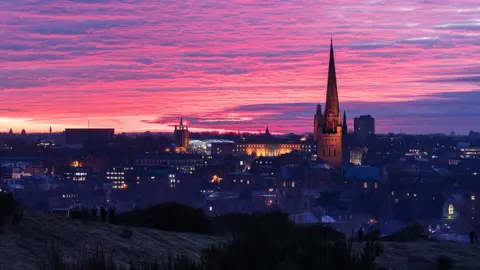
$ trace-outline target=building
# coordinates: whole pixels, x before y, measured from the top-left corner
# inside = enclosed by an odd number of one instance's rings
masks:
[[[232,154],[235,148],[235,142],[230,140],[218,139],[207,139],[205,140],[191,140],[189,143],[189,148],[190,152],[194,153],[203,154],[210,156],[223,155],[228,155]]]
[[[331,40],[327,88],[325,112],[324,110],[323,116],[318,110],[320,108],[317,104],[317,113],[314,120],[317,126],[316,130],[317,152],[317,158],[326,162],[334,166],[341,166],[343,158],[342,151],[342,144],[343,138],[342,134],[343,130],[340,112],[336,76],[333,47],[333,43]]]
[[[370,115],[362,115],[362,116],[354,118],[354,133],[358,141],[362,143],[365,143],[367,138],[370,136],[375,134],[375,119]]]
[[[357,148],[350,150],[349,164],[350,163],[357,166],[361,166],[364,159],[365,152],[366,150],[362,148]]]
[[[193,174],[196,168],[205,166],[206,162],[204,160],[201,155],[191,154],[165,153],[160,154],[153,154],[141,156],[136,159],[135,164],[140,167],[147,168],[157,168],[170,169],[175,170],[180,173]]]
[[[179,153],[181,153],[188,152],[189,140],[189,133],[188,128],[187,126],[183,124],[183,120],[181,117],[180,121],[180,125],[175,125],[174,135],[175,151]]]
[[[115,130],[106,128],[104,129],[98,128],[78,129],[65,129],[65,142],[67,146],[78,146],[82,147],[86,142],[99,143],[103,143],[108,142],[113,140]]]
[[[129,167],[125,166],[123,167],[112,167],[108,169],[105,173],[105,178],[107,182],[112,184],[112,188],[115,189],[126,189],[130,183],[131,184],[134,180],[134,167]]]
[[[267,127],[264,134],[258,136],[246,138],[245,140],[240,142],[236,144],[235,150],[235,154],[243,154],[260,156],[267,157],[280,156],[284,154],[287,154],[293,151],[301,151],[306,148],[302,146],[302,141],[294,141],[275,137],[270,134],[268,127]]]

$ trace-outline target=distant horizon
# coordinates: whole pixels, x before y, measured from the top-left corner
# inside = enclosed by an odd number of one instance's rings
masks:
[[[391,134],[396,135],[421,136],[438,135],[451,136],[469,136],[469,134],[454,133],[456,135],[450,135],[451,132],[441,133],[405,133],[389,132],[387,133],[375,133],[375,135],[387,135]],[[128,134],[144,134],[148,132],[154,134],[173,134],[173,129],[170,131],[155,131],[151,130],[143,131],[121,132],[117,132],[116,128],[104,127],[91,127],[90,129],[115,129],[115,135]],[[234,134],[238,134],[238,131],[231,131],[221,132],[208,130],[206,131],[195,131],[195,129],[191,130],[189,127],[191,134],[201,134],[199,133],[207,134],[211,133],[212,134],[223,135]],[[305,135],[310,135],[314,132],[309,132],[299,133],[291,132],[283,133],[271,132],[272,135],[277,136],[282,136],[292,134],[300,136]],[[29,133],[26,129],[26,135],[49,135],[49,132],[31,132]],[[258,135],[264,134],[264,131],[251,132],[247,131],[242,131],[241,134]],[[52,131],[52,135],[59,135],[64,133],[64,129],[63,131]],[[13,135],[21,135],[21,132],[16,132],[14,131]],[[349,129],[349,135],[354,133],[353,129]],[[9,134],[9,132],[0,132],[0,134]],[[80,129],[88,129],[90,128],[77,128]],[[477,132],[478,131],[470,130],[473,132]]]

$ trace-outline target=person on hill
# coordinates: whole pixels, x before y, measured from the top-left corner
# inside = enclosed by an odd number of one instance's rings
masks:
[[[109,220],[111,224],[114,224],[115,222],[115,210],[112,206],[108,212]]]
[[[105,223],[107,219],[107,212],[106,208],[102,206],[101,208],[100,206],[100,217],[102,222]]]
[[[470,242],[472,244],[474,244],[475,243],[476,235],[475,231],[472,229],[469,234]]]
[[[362,243],[363,241],[364,235],[364,231],[362,227],[358,230],[357,235],[357,237],[358,243]]]

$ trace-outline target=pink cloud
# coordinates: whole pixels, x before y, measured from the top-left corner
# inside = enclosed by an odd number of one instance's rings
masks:
[[[7,131],[13,123],[31,130],[43,130],[45,125],[74,126],[88,118],[95,119],[98,126],[113,126],[122,131],[171,129],[167,124],[149,124],[143,120],[167,117],[188,116],[210,123],[201,128],[251,130],[269,124],[284,131],[301,132],[312,131],[308,116],[316,109],[305,107],[301,119],[287,121],[275,117],[283,112],[271,112],[267,118],[253,109],[231,116],[237,108],[261,104],[323,103],[325,96],[329,38],[333,34],[337,66],[340,102],[362,106],[366,100],[381,120],[376,125],[383,131],[397,131],[394,116],[386,120],[385,115],[402,115],[402,110],[382,112],[382,102],[398,102],[413,101],[436,93],[478,90],[480,35],[478,6],[474,0],[448,1],[417,1],[394,4],[381,1],[317,1],[305,0],[283,1],[229,1],[209,0],[193,2],[169,1],[140,1],[124,2],[104,0],[48,1],[5,0],[0,3],[0,21],[4,27],[0,33],[0,94],[4,108],[1,116],[9,121],[0,122],[0,129]],[[459,132],[480,128],[476,122],[458,125]],[[367,109],[350,107],[349,110],[368,113]],[[454,108],[450,108],[450,117],[460,116]],[[432,130],[426,122],[420,129],[425,132]],[[435,127],[450,132],[450,125]],[[287,107],[279,106],[278,110],[288,111]],[[397,122],[398,127],[406,124],[402,121]]]

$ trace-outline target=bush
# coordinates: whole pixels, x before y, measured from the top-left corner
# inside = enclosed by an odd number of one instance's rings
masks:
[[[19,203],[16,201],[11,193],[0,192],[0,227],[14,225],[18,225],[23,217],[23,210]]]
[[[437,269],[440,270],[449,270],[454,268],[453,261],[450,257],[443,255],[442,255],[437,258]]]
[[[382,240],[388,241],[401,242],[411,241],[422,240],[428,240],[428,236],[424,233],[424,229],[422,225],[417,223],[413,224],[404,228],[399,231],[395,232],[388,236],[383,237]]]
[[[129,228],[124,228],[122,231],[121,236],[126,239],[128,239],[132,238],[133,234],[133,231]]]
[[[119,224],[141,226],[170,231],[202,233],[205,234],[211,233],[210,222],[208,218],[202,210],[175,203],[163,203],[147,207],[149,208],[136,210],[116,216],[116,220]]]
[[[379,229],[375,227],[373,227],[368,230],[368,232],[364,235],[365,240],[371,240],[376,241],[380,240],[380,238],[381,234]]]
[[[69,210],[69,217],[73,219],[77,219],[82,221],[86,221],[91,219],[91,213],[90,213],[88,208],[83,208],[83,207],[81,208],[73,208]]]

